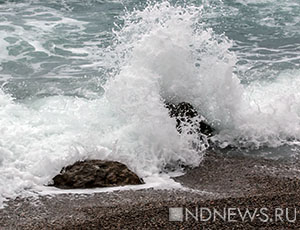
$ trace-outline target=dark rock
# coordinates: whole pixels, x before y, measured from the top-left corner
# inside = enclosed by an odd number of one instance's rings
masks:
[[[176,118],[176,123],[177,121],[176,127],[179,133],[182,133],[183,129],[187,127],[188,127],[188,133],[192,133],[196,132],[200,134],[203,134],[209,137],[213,135],[214,131],[214,129],[209,125],[204,117],[198,114],[198,113],[191,104],[184,102],[182,102],[177,105],[170,103],[166,103],[166,107],[167,109],[168,107],[170,116]]]
[[[79,161],[73,164],[63,168],[60,173],[53,178],[53,182],[52,186],[65,189],[84,188],[106,187],[119,186],[144,184],[143,180],[137,176],[137,175],[127,168],[127,166],[121,163],[112,161],[94,160],[87,160],[85,161]]]

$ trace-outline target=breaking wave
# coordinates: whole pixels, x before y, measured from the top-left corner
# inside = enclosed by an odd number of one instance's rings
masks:
[[[101,63],[106,67],[109,78],[104,86],[105,93],[92,98],[60,95],[17,101],[10,95],[0,90],[0,192],[2,200],[6,197],[12,197],[47,183],[58,173],[61,167],[79,160],[93,158],[116,160],[125,163],[142,177],[150,176],[158,173],[168,164],[179,162],[193,166],[198,165],[203,157],[204,151],[195,150],[192,143],[197,139],[196,135],[178,133],[176,129],[176,121],[170,117],[164,105],[165,101],[176,103],[189,102],[199,111],[218,132],[211,141],[223,148],[229,146],[253,148],[259,148],[263,146],[276,147],[286,144],[298,144],[299,133],[300,95],[298,90],[300,86],[299,71],[293,70],[285,70],[273,81],[254,81],[249,84],[241,84],[238,74],[237,57],[231,49],[233,43],[224,35],[218,35],[201,22],[203,7],[188,5],[179,6],[165,2],[150,4],[144,9],[127,12],[119,20],[123,23],[115,26],[113,44],[103,49],[103,59]],[[205,146],[200,143],[200,149],[205,150]]]

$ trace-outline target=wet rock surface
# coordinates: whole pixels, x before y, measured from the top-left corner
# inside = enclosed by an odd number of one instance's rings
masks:
[[[188,133],[195,133],[203,134],[207,136],[211,136],[213,135],[215,130],[210,126],[204,117],[198,114],[198,113],[192,105],[186,102],[182,102],[178,104],[168,103],[166,103],[166,107],[167,109],[168,107],[170,116],[176,118],[176,123],[177,121],[176,127],[179,133],[181,133],[185,130]]]
[[[60,173],[53,178],[53,186],[60,188],[66,189],[85,188],[108,187],[130,185],[136,185],[144,183],[142,179],[137,176],[137,175],[127,168],[127,166],[121,163],[113,161],[93,160],[88,160],[84,161],[79,161],[73,164],[63,168]]]

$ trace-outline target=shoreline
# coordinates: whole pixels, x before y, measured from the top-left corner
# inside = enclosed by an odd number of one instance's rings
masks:
[[[165,190],[153,189],[129,190],[88,194],[70,194],[46,195],[35,198],[19,198],[8,201],[7,206],[0,210],[0,229],[113,229],[233,229],[265,229],[300,228],[300,194],[296,191],[300,191],[300,166],[288,163],[258,158],[223,156],[209,152],[198,167],[187,171],[185,175],[173,178],[176,181],[181,183],[186,189],[177,189]],[[169,208],[180,207],[186,210],[195,210],[202,207],[219,210],[226,208],[235,208],[244,210],[248,208],[252,210],[265,208],[272,213],[277,208],[288,209],[296,209],[298,219],[292,223],[286,219],[275,221],[262,222],[257,218],[253,221],[242,221],[238,219],[232,222],[220,219],[204,221],[197,221],[190,216],[190,220],[176,221],[169,221]]]

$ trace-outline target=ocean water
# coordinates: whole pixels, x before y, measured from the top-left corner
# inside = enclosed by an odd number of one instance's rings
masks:
[[[177,103],[184,101],[191,103],[218,132],[210,141],[220,150],[233,149],[260,155],[275,154],[280,157],[297,156],[300,136],[300,2],[296,0],[252,0],[160,1],[116,0],[19,0],[0,0],[0,207],[5,199],[34,192],[39,186],[48,184],[61,168],[78,160],[97,158],[122,161],[141,176],[147,178],[159,174],[166,165],[178,162],[193,166],[199,165],[205,154],[205,143],[198,143],[200,148],[195,149],[196,136],[177,133],[175,120],[169,117],[164,101]]]

